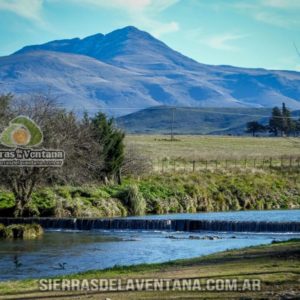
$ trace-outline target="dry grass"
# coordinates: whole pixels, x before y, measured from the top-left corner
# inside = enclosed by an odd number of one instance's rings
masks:
[[[181,158],[189,160],[217,159],[222,160],[228,159],[257,158],[269,157],[290,156],[300,156],[300,138],[261,138],[241,137],[219,136],[190,136],[186,135],[180,136],[176,136],[176,141],[170,141],[170,136],[154,135],[128,135],[126,138],[126,144],[134,147],[142,153],[152,159],[156,160],[160,160],[164,158]]]

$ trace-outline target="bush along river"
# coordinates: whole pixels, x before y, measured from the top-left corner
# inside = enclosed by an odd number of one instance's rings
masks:
[[[18,219],[0,218],[0,223],[7,225],[14,223],[40,223],[45,229],[44,235],[39,238],[31,240],[11,239],[0,241],[0,281],[52,276],[68,274],[95,269],[102,269],[120,265],[128,265],[161,262],[183,258],[190,258],[236,248],[269,243],[275,240],[280,241],[292,238],[300,238],[300,210],[276,210],[274,211],[250,211],[215,213],[181,214],[111,219],[54,219],[49,218],[41,219]]]

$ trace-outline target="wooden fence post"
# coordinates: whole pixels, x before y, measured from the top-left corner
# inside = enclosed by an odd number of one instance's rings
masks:
[[[195,159],[192,163],[192,168],[194,173],[195,171],[195,163],[196,165]]]

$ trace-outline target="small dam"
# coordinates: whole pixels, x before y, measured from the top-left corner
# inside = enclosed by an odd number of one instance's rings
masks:
[[[10,218],[0,217],[0,223],[5,225],[16,224],[30,224],[35,223],[39,224],[45,229],[90,230],[146,230],[169,231],[187,231],[185,232],[206,231],[233,232],[277,232],[282,233],[289,232],[300,233],[300,222],[279,222],[257,221],[238,221],[206,220],[180,219],[137,219],[115,218],[110,219],[94,218]]]

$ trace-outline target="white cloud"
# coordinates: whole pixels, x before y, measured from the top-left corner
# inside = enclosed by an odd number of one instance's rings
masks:
[[[0,10],[3,10],[11,12],[22,17],[38,23],[41,24],[43,23],[42,14],[42,12],[43,0],[0,0]]]
[[[231,44],[233,43],[230,43],[241,39],[247,37],[247,35],[236,34],[230,33],[224,33],[226,34],[212,36],[208,38],[203,40],[202,42],[210,47],[214,49],[230,51],[237,51],[240,49],[236,46]]]
[[[179,26],[177,22],[173,21],[167,22],[158,21],[157,15],[181,0],[83,0],[64,0],[70,3],[70,5],[75,4],[85,7],[92,6],[99,9],[103,8],[123,11],[131,22],[132,23],[127,25],[134,25],[148,31],[158,37],[164,34],[177,31],[179,30]],[[45,2],[50,3],[59,3],[61,0],[0,0],[0,10],[6,10],[34,22],[50,31],[52,31],[43,19],[42,15],[43,5]]]
[[[166,34],[173,32],[177,32],[179,29],[179,25],[177,22],[173,21],[165,23],[163,22],[158,21],[149,17],[145,16],[136,17],[132,16],[132,24],[136,25],[137,27],[141,27],[148,31],[153,35],[158,38],[163,35]]]
[[[249,16],[258,21],[264,23],[274,26],[284,28],[293,28],[300,25],[300,21],[296,14],[300,13],[299,12],[300,6],[300,0],[258,0],[251,2],[239,2],[232,5],[232,7],[238,10],[242,13]]]
[[[75,2],[79,3],[84,6],[91,5],[98,7],[121,9],[131,11],[139,11],[143,10],[151,4],[151,0],[111,0],[107,1],[97,0],[84,0],[86,1],[78,0],[67,0],[70,2]]]
[[[134,25],[148,31],[157,37],[171,32],[175,32],[179,30],[179,24],[175,21],[165,22],[159,21],[157,17],[159,13],[176,4],[180,0],[108,0],[87,0],[83,1],[79,0],[67,0],[72,3],[76,3],[79,5],[92,5],[98,8],[117,9],[125,12],[131,23],[130,25]],[[54,0],[47,0],[50,1],[56,1]]]
[[[269,12],[270,11],[265,11],[261,10],[263,11],[255,12],[253,15],[254,18],[259,21],[263,22],[267,24],[273,25],[279,27],[287,28],[291,26],[292,20],[285,18],[275,13]]]
[[[179,29],[179,24],[176,22],[173,21],[169,23],[160,24],[160,26],[153,29],[152,32],[155,36],[160,37],[162,35],[173,32],[177,32]]]
[[[281,9],[289,9],[300,8],[300,1],[298,0],[262,0],[262,2],[261,2],[264,6],[276,8]]]
[[[118,9],[124,10],[130,12],[140,12],[148,10],[148,11],[159,12],[164,10],[178,2],[178,0],[84,0],[86,1],[78,0],[67,0],[67,1],[80,4],[84,6],[91,5],[98,7]],[[50,1],[58,1],[56,0],[47,0]]]

